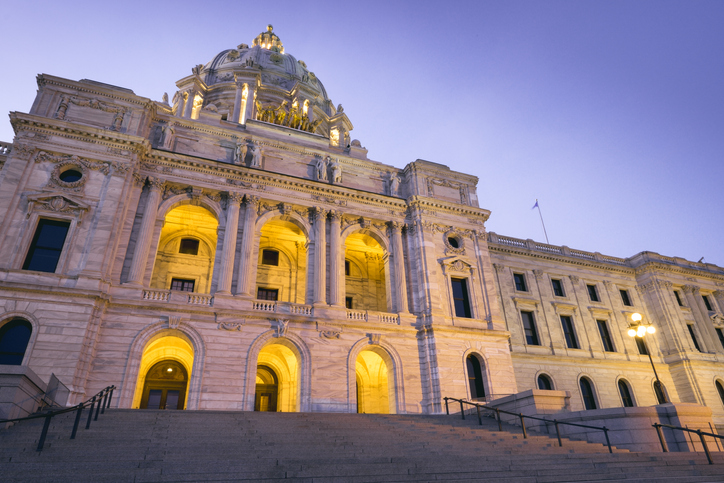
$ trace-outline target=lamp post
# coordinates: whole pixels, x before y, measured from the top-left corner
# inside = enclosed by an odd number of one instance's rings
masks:
[[[633,323],[629,325],[628,335],[631,337],[639,337],[644,345],[652,367],[656,380],[656,386],[659,390],[664,401],[664,403],[668,402],[667,398],[659,379],[652,358],[650,351],[644,340],[645,334],[654,334],[656,330],[654,326],[650,324],[644,324],[642,321],[642,315],[639,313],[634,313],[631,317]],[[657,398],[658,400],[658,393]]]

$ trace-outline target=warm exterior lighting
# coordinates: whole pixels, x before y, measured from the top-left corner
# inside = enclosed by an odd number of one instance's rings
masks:
[[[644,324],[642,321],[643,316],[639,313],[633,313],[631,316],[632,323],[627,333],[631,337],[638,337],[642,339],[642,343],[646,344],[644,338],[646,334],[654,334],[656,331],[655,327],[650,324]],[[647,351],[656,380],[656,384],[661,391],[664,401],[668,402],[657,374],[650,351],[647,346]]]
[[[173,368],[170,368],[170,367],[166,370],[169,372],[173,372]]]

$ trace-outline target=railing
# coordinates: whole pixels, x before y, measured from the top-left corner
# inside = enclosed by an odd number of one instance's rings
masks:
[[[290,312],[291,314],[302,315],[306,315],[310,316],[313,315],[313,309],[311,306],[305,305],[292,304],[290,307]]]
[[[667,452],[669,451],[661,429],[663,427],[684,432],[695,433],[699,436],[703,448],[708,460],[709,464],[714,464],[704,436],[709,436],[720,439],[724,444],[724,436],[699,430],[695,430],[671,425],[655,423],[652,425],[657,431],[658,437],[662,447],[663,452]]]
[[[164,290],[143,290],[142,298],[145,300],[163,301],[166,302],[170,300],[170,296],[171,292]]]
[[[213,298],[214,297],[210,295],[194,294],[193,293],[188,295],[187,303],[194,305],[211,305]]]
[[[253,309],[256,310],[268,312],[276,312],[276,302],[270,301],[258,301],[258,300],[253,302]]]
[[[0,424],[41,418],[45,418],[44,424],[38,444],[37,451],[42,451],[50,425],[52,417],[69,412],[76,411],[73,428],[71,432],[70,439],[75,439],[83,410],[90,403],[90,411],[86,423],[85,429],[89,429],[92,420],[97,421],[99,414],[104,414],[105,409],[110,407],[113,391],[116,386],[108,386],[92,397],[85,401],[73,407],[56,410],[41,414],[20,418],[0,420]],[[95,407],[95,417],[93,414]],[[98,403],[96,407],[96,399]]]
[[[498,408],[494,408],[460,399],[445,397],[446,414],[450,415],[448,401],[456,401],[460,403],[461,414],[464,421],[465,413],[463,404],[471,405],[476,407],[479,424],[482,425],[482,419],[480,409],[494,412],[498,425],[500,431],[503,431],[500,413],[511,415],[519,418],[521,425],[524,439],[527,439],[527,432],[524,419],[526,418],[554,424],[556,431],[559,447],[562,447],[562,441],[559,428],[560,424],[604,431],[606,442],[610,453],[612,453],[612,448],[608,434],[609,429],[604,426],[600,427],[568,422],[553,420],[506,411]]]
[[[363,310],[357,310],[347,309],[347,314],[346,318],[349,320],[365,321],[370,322],[376,322],[399,325],[400,324],[399,315],[397,314],[382,312],[374,312]]]

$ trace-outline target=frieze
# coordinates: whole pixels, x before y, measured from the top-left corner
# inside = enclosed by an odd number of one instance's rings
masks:
[[[35,158],[35,163],[44,162],[70,164],[74,164],[85,167],[91,170],[99,171],[105,175],[108,175],[111,171],[111,169],[122,171],[123,173],[127,172],[130,166],[124,166],[119,163],[117,163],[106,161],[94,161],[74,155],[53,155],[44,151],[40,151]]]
[[[347,201],[345,200],[340,200],[329,197],[318,195],[312,195],[312,199],[326,203],[333,204],[335,204],[339,206],[347,206]]]
[[[366,334],[369,340],[369,344],[375,345],[379,345],[381,343],[382,335],[383,334],[377,333],[368,333]]]
[[[94,98],[82,98],[74,96],[63,96],[56,112],[55,117],[60,120],[64,121],[69,104],[74,104],[80,107],[85,107],[115,114],[113,121],[109,129],[113,131],[120,131],[126,113],[130,113],[130,108],[112,105],[106,103]]]

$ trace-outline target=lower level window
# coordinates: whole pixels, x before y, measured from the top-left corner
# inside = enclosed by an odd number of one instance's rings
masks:
[[[261,300],[278,301],[278,289],[269,289],[259,287],[257,294],[257,299]]]
[[[30,323],[21,319],[15,319],[0,327],[0,365],[21,365],[25,354],[32,331],[32,327]]]
[[[466,279],[462,279],[452,278],[451,280],[455,312],[455,316],[458,317],[471,318],[471,313]]]
[[[691,337],[693,343],[697,351],[701,352],[701,348],[700,347],[694,331],[693,325],[687,323],[687,327]]]
[[[347,309],[353,309],[353,297],[345,297],[345,305]]]
[[[542,374],[540,375],[539,375],[537,380],[538,388],[541,390],[551,390],[554,388],[550,379],[547,375]]]
[[[189,292],[193,292],[194,290],[195,281],[193,280],[173,278],[171,282],[171,290],[184,291]]]
[[[532,312],[525,311],[521,311],[521,315],[523,323],[524,331],[527,345],[540,345],[536,329],[534,316]]]
[[[583,398],[584,404],[586,410],[592,410],[597,409],[594,392],[593,385],[586,377],[580,379],[580,385],[581,393]]]
[[[618,385],[620,394],[622,401],[624,407],[634,407],[634,404],[630,389],[627,382],[623,380],[619,380]]]
[[[40,219],[39,221],[26,258],[23,265],[23,270],[29,270],[54,273],[56,269],[68,231],[70,223],[56,220]]]

